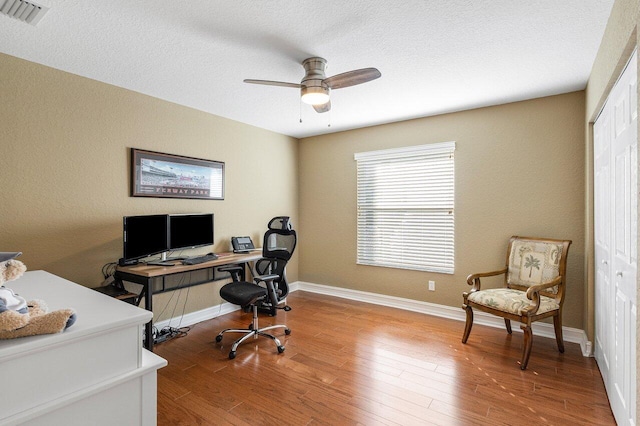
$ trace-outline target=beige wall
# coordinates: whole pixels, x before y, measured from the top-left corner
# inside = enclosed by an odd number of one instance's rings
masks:
[[[568,259],[568,290],[564,313],[564,325],[582,329],[584,286],[584,91],[568,94],[432,117],[303,139],[300,144],[300,280],[458,307],[462,304],[462,292],[467,289],[466,276],[471,273],[497,269],[503,266],[508,238],[513,235],[538,236],[573,240]],[[456,141],[455,166],[456,201],[455,210],[455,273],[451,275],[356,265],[356,166],[353,155],[358,152],[447,141]],[[427,280],[436,280],[436,292],[427,291]]]
[[[127,215],[162,213],[213,212],[215,216],[215,251],[228,251],[230,236],[249,235],[259,242],[270,218],[277,215],[291,215],[296,226],[298,221],[298,143],[295,139],[112,86],[0,54],[0,173],[2,183],[3,201],[0,205],[0,251],[23,251],[21,259],[32,270],[42,269],[89,287],[97,286],[102,282],[101,267],[122,257],[122,216]],[[225,200],[221,201],[129,197],[129,147],[140,148],[226,162]],[[217,284],[191,288],[186,313],[219,303]],[[171,316],[171,309],[162,317],[158,317],[169,295],[154,298],[156,319]],[[292,282],[298,278],[296,257],[287,269]],[[278,167],[268,168],[277,161]]]

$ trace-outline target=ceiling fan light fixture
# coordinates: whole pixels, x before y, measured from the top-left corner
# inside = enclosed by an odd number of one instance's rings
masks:
[[[323,105],[329,102],[329,89],[324,87],[316,86],[308,87],[304,85],[301,89],[301,100],[305,103],[311,105]]]

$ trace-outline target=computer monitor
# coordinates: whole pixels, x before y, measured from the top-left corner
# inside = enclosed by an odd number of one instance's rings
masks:
[[[175,250],[186,249],[210,245],[214,244],[214,213],[203,213],[201,214],[173,214],[169,215],[169,250]]]
[[[123,261],[126,262],[157,254],[166,252],[169,248],[169,215],[164,214],[160,215],[124,216],[123,221]]]

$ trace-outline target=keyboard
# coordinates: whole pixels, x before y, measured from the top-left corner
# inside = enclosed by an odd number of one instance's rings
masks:
[[[182,264],[185,265],[192,265],[199,264],[207,262],[218,259],[217,255],[213,253],[210,253],[205,255],[192,257],[182,260]]]

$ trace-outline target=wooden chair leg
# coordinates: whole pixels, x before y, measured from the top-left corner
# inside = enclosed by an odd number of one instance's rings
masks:
[[[471,307],[467,305],[463,306],[464,310],[465,308],[466,316],[466,321],[462,342],[465,345],[470,334],[473,323],[473,312]]]
[[[511,321],[508,319],[506,318],[504,319],[506,327],[508,334],[512,334]]]
[[[523,330],[524,338],[524,344],[522,358],[520,366],[521,370],[525,370],[527,366],[531,352],[532,344],[532,330],[530,325],[521,324],[521,329]]]
[[[563,333],[562,332],[562,323],[560,314],[559,314],[555,316],[554,317],[554,326],[556,338],[558,349],[560,353],[564,353]]]

